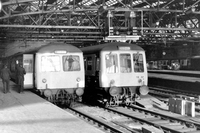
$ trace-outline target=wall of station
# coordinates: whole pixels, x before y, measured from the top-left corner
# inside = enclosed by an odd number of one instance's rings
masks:
[[[50,42],[42,41],[15,41],[13,42],[6,42],[5,46],[6,44],[6,47],[4,52],[4,56],[6,57],[14,54],[20,52],[24,52],[29,50],[34,49],[41,46],[45,45]]]
[[[188,58],[194,56],[200,55],[200,45],[190,45],[182,46],[184,45],[178,46],[173,46],[167,47],[161,46],[157,46],[153,45],[155,46],[145,46],[144,49],[146,50],[146,54],[147,60],[163,60],[167,59],[165,60],[172,59],[181,59]]]
[[[163,60],[167,59],[188,58],[193,56],[200,55],[200,44],[195,44],[197,45],[188,45],[172,46],[174,45],[164,47],[164,46],[153,45],[143,46],[144,50],[145,48],[147,60],[151,61],[152,60]],[[5,44],[6,46],[4,53],[4,57],[9,56],[19,52],[23,52],[27,51],[31,49],[34,49],[41,46],[48,44],[50,42],[44,41],[17,41],[13,42],[8,42]]]

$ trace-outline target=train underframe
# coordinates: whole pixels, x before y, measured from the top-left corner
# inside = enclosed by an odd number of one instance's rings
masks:
[[[128,105],[135,104],[135,100],[140,98],[140,95],[144,95],[148,94],[149,91],[147,86],[144,86],[140,87],[115,87],[105,88],[98,91],[97,94],[99,98],[99,100],[98,101],[102,103],[106,106],[111,106]],[[105,92],[102,92],[103,91]]]
[[[130,92],[128,87],[124,87],[120,89],[123,89],[123,93],[112,96],[111,95],[108,99],[104,99],[105,103],[103,103],[107,106],[113,106],[126,105],[130,105],[135,103],[135,98],[139,96],[138,95],[134,93]]]
[[[51,89],[40,90],[41,95],[43,95],[46,99],[52,103],[56,104],[57,105],[65,105],[69,106],[73,103],[78,101],[82,101],[82,94],[81,95],[79,89],[81,89],[81,93],[83,89],[81,88],[71,88],[69,89],[57,89],[49,90]],[[78,92],[79,94],[77,94]]]

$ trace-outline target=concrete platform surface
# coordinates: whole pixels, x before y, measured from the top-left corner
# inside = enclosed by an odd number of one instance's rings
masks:
[[[152,73],[148,73],[148,77],[150,78],[154,77],[155,78],[168,79],[177,81],[192,82],[200,82],[200,78],[192,77],[181,76],[166,74]]]
[[[7,94],[2,93],[3,88],[2,86],[2,82],[0,79],[0,133],[104,133],[100,129],[96,128],[88,123],[54,105],[34,94],[29,91],[25,91],[25,93],[23,94],[19,94],[16,90],[16,85],[13,83],[11,83],[11,93],[7,93]]]

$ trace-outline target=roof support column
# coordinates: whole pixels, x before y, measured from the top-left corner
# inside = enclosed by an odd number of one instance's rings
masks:
[[[107,17],[108,26],[108,30],[109,34],[108,32],[109,37],[111,35],[113,35],[113,23],[112,18],[113,16],[110,10],[108,10]]]
[[[71,26],[71,13],[73,12],[69,12],[68,16],[67,14],[68,18],[68,26]]]

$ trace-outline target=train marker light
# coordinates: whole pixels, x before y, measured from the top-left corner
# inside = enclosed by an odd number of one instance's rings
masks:
[[[138,79],[138,83],[142,83],[142,79]]]
[[[46,83],[47,80],[45,78],[41,80],[43,81],[41,82]]]
[[[76,81],[79,82],[82,80],[79,78],[77,78]]]

